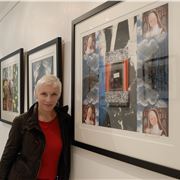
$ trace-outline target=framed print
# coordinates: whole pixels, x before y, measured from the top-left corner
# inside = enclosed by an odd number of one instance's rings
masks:
[[[0,120],[5,123],[12,124],[13,119],[20,114],[23,113],[24,107],[24,73],[23,68],[24,70],[23,63],[23,49],[21,48],[0,59],[0,71],[1,69],[0,77],[1,81],[0,86],[0,97],[1,105]]]
[[[72,23],[72,114],[74,121],[74,145],[126,162],[180,179],[180,161],[178,160],[180,149],[179,139],[180,133],[179,129],[180,125],[178,109],[180,105],[180,84],[178,80],[178,71],[180,64],[178,60],[180,55],[178,48],[179,40],[178,36],[180,28],[178,21],[180,4],[173,2],[124,2],[110,1],[105,3],[76,19]]]
[[[63,81],[62,74],[62,64],[61,45],[61,38],[59,37],[57,38],[52,40],[33,49],[27,52],[27,72],[28,82],[27,86],[28,92],[28,108],[33,104],[35,103],[34,90],[35,86],[37,82],[43,75],[48,74],[53,74],[57,76],[61,81],[63,84],[62,79]],[[60,101],[61,105],[63,100],[63,95],[61,95]]]

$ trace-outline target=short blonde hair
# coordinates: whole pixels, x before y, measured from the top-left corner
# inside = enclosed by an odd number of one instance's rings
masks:
[[[62,90],[62,84],[60,80],[55,75],[50,74],[46,75],[45,75],[38,80],[34,90],[34,94],[36,98],[37,92],[40,86],[44,84],[49,85],[53,85],[57,86],[57,87],[59,90],[58,94],[58,98],[60,98]]]

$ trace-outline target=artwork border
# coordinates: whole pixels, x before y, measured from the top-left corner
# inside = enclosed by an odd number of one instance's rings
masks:
[[[19,85],[18,90],[19,88],[19,95],[18,93],[19,99],[19,103],[20,103],[19,107],[19,111],[18,113],[2,112],[2,108],[0,114],[0,121],[11,125],[13,120],[15,117],[15,116],[19,115],[24,112],[24,49],[22,48],[19,49],[11,53],[0,59],[0,69],[2,72],[2,68],[1,66],[3,62],[7,61],[8,64],[11,60],[11,58],[15,58],[15,56],[18,56],[18,59],[15,59],[19,66],[19,70],[20,72],[18,73],[19,77]],[[4,114],[11,117],[12,119],[11,121],[7,119],[2,118],[2,115]],[[0,86],[0,95],[2,91],[1,83]],[[0,98],[1,103],[2,105],[2,95]],[[1,74],[0,72],[0,74],[0,77],[2,83]]]
[[[158,164],[148,161],[137,158],[112,151],[110,151],[104,148],[98,147],[96,145],[92,145],[81,141],[76,139],[75,135],[76,127],[76,123],[77,119],[75,118],[76,114],[75,108],[77,108],[77,106],[75,98],[77,94],[76,93],[76,85],[75,81],[77,77],[76,76],[76,70],[77,72],[76,63],[77,62],[76,55],[76,41],[77,43],[76,34],[76,28],[78,25],[83,23],[94,16],[97,16],[102,12],[106,11],[118,3],[123,3],[120,1],[109,1],[105,3],[104,3],[96,8],[79,17],[72,21],[72,72],[72,91],[71,97],[72,107],[71,111],[74,122],[74,129],[73,136],[74,134],[73,141],[73,145],[104,155],[115,159],[135,165],[140,167],[160,173],[171,177],[180,178],[180,170],[165,166],[165,165]]]
[[[51,56],[52,56],[53,66],[53,70],[52,74],[56,75],[60,80],[62,83],[63,85],[63,79],[62,56],[62,42],[61,37],[58,37],[56,38],[38,46],[32,49],[27,52],[27,109],[29,109],[29,107],[34,103],[30,104],[30,98],[29,100],[30,94],[30,90],[32,87],[32,72],[32,64],[42,60],[43,58],[43,57],[48,58]],[[59,101],[60,105],[64,104],[63,103],[63,88],[62,91],[61,97]],[[42,59],[41,58],[42,56]]]

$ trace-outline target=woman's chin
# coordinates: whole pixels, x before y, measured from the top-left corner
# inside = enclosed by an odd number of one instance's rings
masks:
[[[51,105],[44,105],[41,109],[44,111],[52,111],[53,110],[53,106]]]

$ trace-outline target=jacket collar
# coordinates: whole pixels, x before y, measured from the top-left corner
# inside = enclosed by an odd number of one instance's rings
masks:
[[[30,108],[27,113],[27,122],[26,120],[27,124],[26,125],[28,129],[35,129],[33,128],[38,129],[40,129],[38,122],[38,103],[34,103],[36,104],[33,104]]]
[[[32,105],[27,113],[27,125],[28,129],[35,129],[33,128],[40,130],[41,130],[41,129],[38,122],[38,104],[37,102]],[[61,107],[58,105],[56,105],[54,109],[57,113],[58,115],[62,113],[67,113],[68,111],[68,106],[66,106],[68,105]]]

